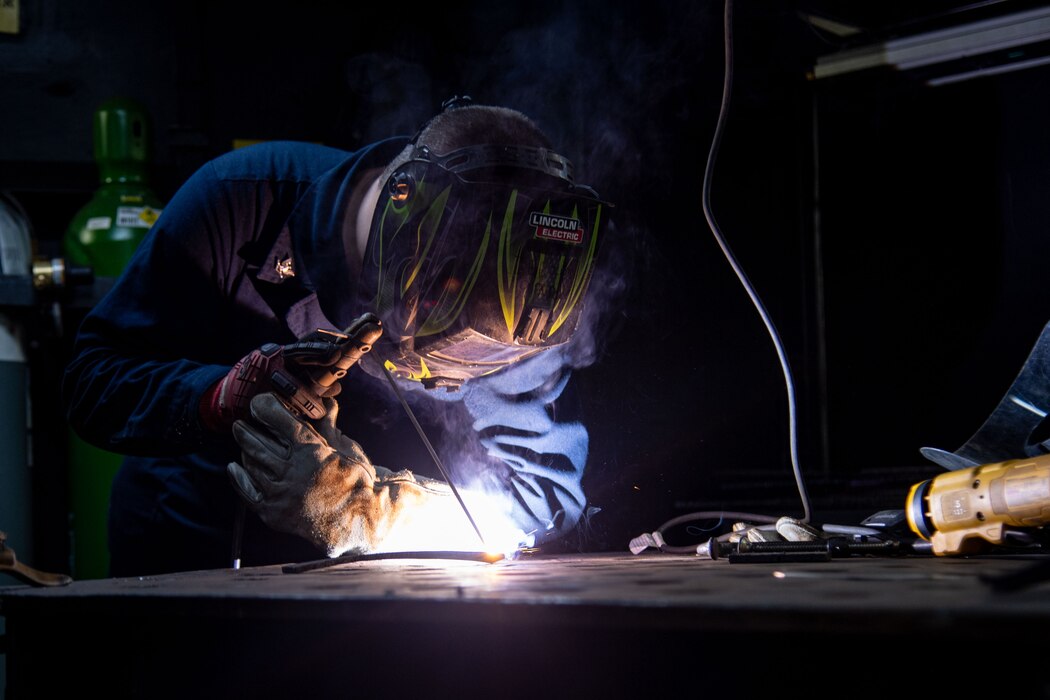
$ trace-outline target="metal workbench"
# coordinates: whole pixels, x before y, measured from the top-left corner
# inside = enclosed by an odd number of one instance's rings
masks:
[[[7,627],[8,698],[97,697],[389,697],[522,698],[701,697],[951,697],[987,689],[1046,698],[1049,684],[1041,665],[1026,665],[1050,628],[1050,587],[1041,574],[1019,586],[1003,585],[1044,565],[1031,558],[854,557],[814,563],[737,563],[650,551],[642,554],[533,555],[494,563],[413,559],[361,561],[294,574],[279,566],[194,572],[153,577],[77,581],[62,587],[5,586],[0,591]]]

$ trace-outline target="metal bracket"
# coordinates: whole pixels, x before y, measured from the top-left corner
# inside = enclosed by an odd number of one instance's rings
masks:
[[[953,452],[931,447],[924,447],[919,450],[924,457],[950,470],[954,470],[1013,459],[1043,455],[1050,452],[1050,439],[1040,441],[1033,439],[1033,435],[1050,413],[1050,322],[1044,328],[1015,380],[998,405],[982,425],[963,445]]]

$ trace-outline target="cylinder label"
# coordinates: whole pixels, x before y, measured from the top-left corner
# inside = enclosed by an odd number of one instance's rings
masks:
[[[150,207],[131,207],[123,206],[117,208],[117,217],[116,226],[128,228],[150,228],[160,215],[161,211]]]

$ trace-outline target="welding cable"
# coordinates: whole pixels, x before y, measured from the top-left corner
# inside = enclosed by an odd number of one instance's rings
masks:
[[[673,527],[699,520],[717,520],[721,523],[726,520],[771,524],[775,524],[779,518],[765,515],[746,512],[730,511],[700,511],[679,516],[666,521],[652,533],[644,533],[631,540],[629,548],[635,555],[649,548],[655,548],[665,553],[678,554],[697,554],[697,544],[683,546],[667,544],[664,534]],[[731,533],[727,533],[719,539],[727,539]]]
[[[711,208],[711,186],[712,172],[722,138],[729,106],[733,75],[732,0],[726,0],[724,14],[724,77],[722,99],[717,122],[706,164],[702,189],[703,210],[710,229],[722,251],[760,315],[776,349],[785,380],[788,406],[790,454],[794,474],[803,509],[802,522],[809,522],[811,516],[809,500],[799,465],[797,450],[797,425],[794,383],[788,361],[779,335],[763,304],[745,273],[735,258],[717,224]]]

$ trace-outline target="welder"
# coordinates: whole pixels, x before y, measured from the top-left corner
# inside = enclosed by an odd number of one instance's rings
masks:
[[[412,136],[389,138],[351,152],[316,144],[274,141],[236,149],[204,165],[179,188],[113,288],[83,319],[63,381],[63,398],[73,430],[99,447],[127,455],[112,487],[109,521],[110,570],[113,577],[228,567],[233,540],[246,567],[379,550],[396,532],[399,546],[411,548],[423,534],[440,536],[448,524],[428,515],[455,509],[455,488],[420,464],[372,463],[371,454],[392,454],[404,438],[393,431],[391,378],[422,414],[445,426],[443,444],[461,446],[450,469],[466,492],[483,494],[492,511],[534,545],[559,538],[575,526],[587,504],[581,483],[588,451],[588,432],[578,416],[566,412],[570,374],[593,357],[580,342],[583,310],[607,216],[606,206],[591,188],[576,183],[572,167],[533,120],[516,110],[454,98]],[[333,363],[332,341],[371,313],[381,322],[382,335],[342,381],[309,397],[317,414],[296,410],[270,378],[292,378],[294,391],[312,391],[302,370]]]

